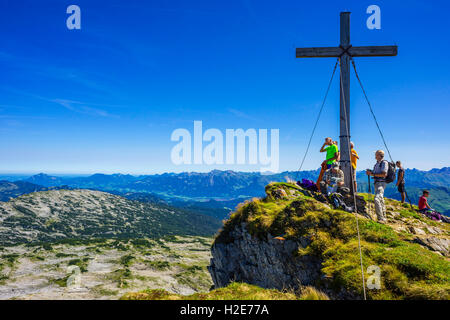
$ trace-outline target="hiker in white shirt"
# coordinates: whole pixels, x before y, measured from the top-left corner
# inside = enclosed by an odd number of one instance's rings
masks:
[[[389,166],[386,160],[384,160],[384,150],[379,150],[375,152],[375,157],[377,161],[375,165],[373,170],[366,170],[366,175],[374,177],[375,195],[374,201],[375,205],[375,209],[379,222],[386,222],[386,211],[384,199],[384,191],[386,187],[386,178],[388,171]]]

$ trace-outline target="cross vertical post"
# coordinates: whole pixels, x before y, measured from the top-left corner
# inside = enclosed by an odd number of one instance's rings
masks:
[[[340,137],[340,165],[341,169],[344,173],[345,185],[353,191],[352,176],[352,169],[350,161],[349,143],[350,135],[350,56],[345,52],[340,58]],[[340,12],[340,47],[346,50],[350,47],[350,12]]]

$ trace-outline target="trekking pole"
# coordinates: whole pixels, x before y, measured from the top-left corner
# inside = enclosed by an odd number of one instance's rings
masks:
[[[411,202],[411,201],[407,192],[406,193],[406,188],[405,190],[405,194],[407,198],[410,205],[411,210],[414,210],[412,205]]]

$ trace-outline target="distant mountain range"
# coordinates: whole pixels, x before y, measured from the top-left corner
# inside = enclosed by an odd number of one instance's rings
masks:
[[[106,191],[122,195],[130,199],[148,202],[165,202],[182,207],[198,208],[215,208],[227,212],[234,209],[235,205],[246,199],[263,196],[265,187],[269,182],[306,179],[315,180],[318,175],[318,170],[297,172],[290,171],[269,175],[263,175],[258,172],[242,172],[214,170],[206,173],[190,172],[134,176],[127,174],[96,174],[85,177],[62,177],[52,176],[41,173],[13,183],[18,184],[26,182],[46,188],[67,186],[71,188],[80,188]],[[413,203],[417,203],[423,189],[430,189],[430,202],[433,207],[445,214],[450,215],[450,167],[425,171],[414,169],[407,169],[405,174],[408,195]],[[357,172],[358,188],[359,192],[367,192],[367,177],[364,172]],[[386,197],[401,199],[394,183],[388,185],[385,193]],[[20,195],[21,186],[12,193]],[[6,198],[0,189],[1,200]],[[26,194],[30,188],[23,188]]]
[[[123,186],[139,180],[146,176],[136,176],[120,174],[112,174],[110,175],[97,173],[87,177],[62,177],[52,176],[42,173],[27,177],[24,181],[43,186],[47,187],[54,186],[69,185],[74,187],[83,188],[111,188],[119,186]]]
[[[217,199],[244,198],[261,195],[264,191],[264,187],[269,183],[273,181],[284,181],[287,179],[295,179],[297,172],[285,172],[273,175],[261,175],[261,173],[225,171],[214,170],[207,173],[188,172],[190,173],[169,173],[137,176],[120,174],[96,174],[86,177],[60,177],[52,176],[42,173],[27,178],[21,181],[23,181],[46,187],[52,187],[65,185],[75,188],[79,188],[128,192],[148,192],[157,194],[171,198],[188,198],[209,199],[213,198]],[[317,171],[303,171],[300,176],[312,179],[318,174]]]

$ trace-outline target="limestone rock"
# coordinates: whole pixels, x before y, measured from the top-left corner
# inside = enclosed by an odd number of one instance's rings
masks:
[[[400,216],[400,213],[393,211],[387,211],[386,214],[387,217],[390,217],[395,219],[396,218]]]
[[[273,198],[278,199],[282,199],[288,197],[288,196],[285,190],[280,188],[278,189],[277,189],[273,191],[272,190],[272,194]]]
[[[321,262],[317,258],[310,256],[297,257],[295,254],[299,248],[308,245],[307,239],[302,239],[298,242],[290,240],[284,240],[277,239],[269,235],[265,241],[251,236],[246,229],[245,223],[233,230],[231,236],[234,242],[228,243],[217,243],[213,245],[211,263],[208,268],[211,274],[215,287],[223,287],[234,281],[240,281],[260,286],[266,288],[273,288],[280,289],[291,288],[296,289],[303,285],[313,285],[315,280],[320,277]]]
[[[430,234],[437,235],[442,234],[442,230],[436,227],[431,226],[427,226],[426,229]]]
[[[412,226],[410,226],[409,229],[410,232],[414,234],[421,235],[426,235],[425,231],[419,228]]]
[[[317,200],[319,193],[281,183],[271,185],[266,190],[267,198],[240,210],[219,235],[211,248],[212,258],[208,269],[212,277],[215,288],[223,287],[234,281],[252,284],[265,288],[286,289],[300,289],[304,286],[318,287],[332,299],[362,299],[360,292],[348,285],[340,286],[335,277],[327,276],[331,269],[323,266],[333,265],[328,255],[334,256],[330,248],[336,233],[333,227],[335,223],[342,227],[343,223],[354,222],[353,218],[340,210],[328,211],[321,204],[329,204],[328,199]],[[440,228],[417,219],[413,213],[408,219],[401,216],[402,209],[394,203],[388,212],[391,219],[374,229],[375,237],[365,234],[368,239],[385,239],[390,229],[398,235],[387,241],[393,244],[398,241],[419,243],[422,247],[408,245],[419,253],[429,250],[439,255],[448,257],[450,241],[445,224]],[[357,196],[357,208],[363,217],[374,213],[373,202],[367,203],[364,198]],[[403,265],[391,257],[389,261],[402,272]],[[367,231],[377,224],[363,220]],[[353,196],[344,195],[349,205],[353,205]],[[394,246],[387,248],[383,245],[376,245],[381,250],[393,250]],[[271,226],[265,220],[275,219]],[[294,189],[299,192],[292,193],[289,188]],[[274,202],[276,206],[271,207],[269,202]],[[284,207],[283,202],[283,197],[287,197]],[[428,256],[416,258],[428,259]],[[342,241],[347,239],[336,237]],[[368,211],[368,205],[373,207]],[[414,254],[411,258],[416,259]]]
[[[413,241],[422,245],[426,247],[431,250],[438,252],[447,257],[449,257],[450,255],[450,240],[445,238],[440,238],[432,236],[427,236],[429,237],[416,237]]]

